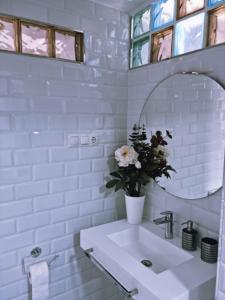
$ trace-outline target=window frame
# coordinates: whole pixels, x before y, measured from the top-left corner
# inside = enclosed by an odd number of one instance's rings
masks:
[[[52,53],[52,45],[51,28],[50,29],[47,25],[37,24],[37,23],[35,24],[29,21],[20,20],[19,22],[19,26],[20,36],[19,35],[20,41],[20,47],[21,53],[25,55],[29,55],[41,57],[47,57],[45,58],[51,57]],[[22,35],[22,27],[23,25],[26,26],[36,27],[47,31],[48,42],[47,55],[42,55],[29,53],[23,52],[23,48],[22,46],[23,42]]]
[[[172,26],[174,25],[170,26],[166,28],[159,30],[161,31],[156,32],[151,35],[151,52],[150,54],[153,52],[154,37],[158,35],[163,35],[164,32],[168,32],[171,31],[172,35],[171,52],[171,57],[172,57],[174,49],[174,43],[173,45],[174,35],[173,37],[174,33],[174,26]],[[155,63],[161,62],[159,61],[154,61],[153,59],[153,55],[150,55],[150,59],[150,64]],[[163,61],[168,59],[170,58],[167,58],[165,59],[160,60]]]
[[[177,8],[176,6],[176,20],[173,22],[176,23],[181,20],[187,17],[189,17],[195,14],[197,14],[206,9],[208,5],[207,6],[208,0],[204,0],[204,6],[201,8],[187,14],[183,16],[179,16],[179,6],[178,4],[180,0],[175,0],[177,1],[176,4]]]
[[[84,52],[84,31],[77,31],[73,29],[51,24],[19,17],[4,14],[0,13],[0,20],[13,22],[15,27],[15,51],[6,50],[0,49],[0,53],[6,53],[17,54],[21,55],[47,59],[51,59],[67,62],[71,62],[80,64],[84,64],[85,53]],[[47,29],[48,33],[48,55],[46,56],[36,54],[26,53],[22,52],[22,26],[23,24],[42,28]],[[62,58],[55,58],[55,31],[61,32],[75,37],[75,53],[76,57],[74,60]]]
[[[10,17],[6,15],[2,15],[2,17],[0,14],[0,21],[2,20],[6,22],[12,23],[14,28],[15,36],[14,47],[15,45],[15,51],[11,50],[4,49],[0,49],[0,51],[3,51],[9,53],[14,53],[18,51],[19,47],[18,30],[18,22],[16,18]]]
[[[212,7],[208,6],[208,0],[204,0],[204,7],[184,16],[180,17],[178,15],[178,0],[175,0],[175,13],[173,22],[161,27],[156,30],[151,30],[151,26],[149,31],[142,35],[135,38],[131,36],[132,24],[132,17],[139,12],[151,7],[151,2],[148,6],[144,5],[138,9],[136,9],[131,13],[130,18],[130,33],[129,56],[129,70],[135,69],[158,63],[172,59],[184,56],[193,53],[214,47],[218,47],[225,44],[225,42],[219,44],[213,45],[209,45],[208,41],[209,35],[209,17],[212,12],[225,6],[225,1],[219,3],[213,6]],[[199,13],[204,13],[205,15],[203,39],[202,47],[199,49],[174,56],[174,50],[175,32],[176,24],[184,20],[196,15],[201,14]],[[160,32],[165,31],[171,27],[173,28],[172,41],[172,54],[170,58],[164,59],[160,61],[154,62],[152,60],[152,40],[153,36]],[[148,36],[150,41],[149,46],[149,52],[148,63],[146,64],[134,67],[132,64],[133,59],[132,54],[133,44],[141,38],[145,38],[143,37]]]

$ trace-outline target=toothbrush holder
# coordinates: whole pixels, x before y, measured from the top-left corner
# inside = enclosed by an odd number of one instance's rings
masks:
[[[212,238],[207,237],[203,237],[201,241],[201,258],[204,262],[211,263],[215,263],[217,262],[218,254],[218,241]]]

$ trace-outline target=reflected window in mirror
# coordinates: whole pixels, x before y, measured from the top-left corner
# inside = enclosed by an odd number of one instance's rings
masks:
[[[159,3],[154,2],[152,6],[152,30],[154,30],[162,27],[169,24],[174,21],[174,16],[175,0],[161,0],[157,2]]]
[[[208,37],[209,45],[211,46],[219,44],[225,42],[225,7],[222,7],[211,12],[209,16],[209,39]]]
[[[204,21],[205,17],[204,12],[200,14],[196,15],[181,21],[176,24],[175,29],[175,35],[174,56],[179,55],[196,50],[203,48],[204,30]]]
[[[178,0],[178,17],[180,18],[190,14],[199,10],[203,8],[204,8],[204,0]]]
[[[0,48],[1,50],[12,51],[16,51],[16,36],[15,32],[16,30],[15,23],[14,21],[7,18],[0,18]]]
[[[134,43],[133,48],[132,58],[133,60],[133,66],[136,67],[150,63],[149,62],[149,37],[142,39]]]
[[[148,8],[138,13],[133,17],[132,22],[132,39],[134,36],[134,38],[139,36],[147,32],[149,32],[150,28],[150,8]]]
[[[152,55],[151,53],[152,62],[157,62],[166,59],[170,58],[172,55],[172,41],[173,31],[171,27],[170,29],[169,29],[153,35],[152,38]]]

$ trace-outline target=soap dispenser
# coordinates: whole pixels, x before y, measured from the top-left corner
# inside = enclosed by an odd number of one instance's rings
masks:
[[[182,225],[187,224],[187,227],[183,228],[182,233],[182,248],[189,251],[193,251],[197,249],[197,229],[196,231],[193,227],[193,221],[189,220],[186,222],[182,223]]]

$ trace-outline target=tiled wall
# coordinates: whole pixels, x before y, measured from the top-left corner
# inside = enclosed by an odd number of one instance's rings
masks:
[[[120,299],[120,296],[115,296],[115,289],[106,282],[83,255],[79,247],[79,231],[83,228],[111,221],[123,215],[118,195],[105,193],[103,186],[105,177],[112,162],[109,156],[115,148],[126,140],[127,117],[127,104],[128,18],[125,14],[85,0],[0,0],[0,12],[69,27],[85,32],[86,65],[82,65],[39,58],[0,53],[0,300],[28,300],[26,276],[22,274],[21,259],[27,255],[34,246],[40,246],[43,251],[41,258],[49,258],[56,254],[61,255],[51,269],[51,282],[50,287],[51,299],[58,300],[93,300]],[[98,146],[78,148],[69,148],[67,144],[67,135],[69,134],[95,133],[98,138]]]
[[[126,141],[127,117],[127,66],[128,16],[119,12],[84,0],[0,0],[0,12],[78,29],[85,30],[86,65],[82,65],[0,53],[0,236],[0,300],[27,300],[27,281],[21,270],[21,258],[27,255],[34,245],[42,246],[44,258],[50,257],[56,253],[61,255],[51,271],[51,299],[58,300],[72,299],[93,300],[120,299],[112,286],[108,284],[83,256],[79,247],[78,231],[82,228],[114,220],[122,210],[120,206],[119,195],[105,193],[103,187],[104,179],[112,162],[108,157],[116,147]],[[225,84],[224,45],[180,58],[130,71],[128,75],[128,129],[137,121],[144,102],[153,87],[162,79],[169,75],[181,71],[192,71],[207,72]],[[146,206],[146,217],[151,218],[156,217],[162,210],[171,209],[176,212],[177,228],[181,221],[188,218],[195,220],[202,235],[218,236],[221,198],[221,192],[207,199],[198,201],[185,201],[166,194],[155,185],[151,191],[151,199]],[[86,133],[94,132],[98,135],[99,145],[93,147],[69,149],[66,142],[68,133]],[[220,284],[220,300],[224,299],[224,285]],[[224,275],[221,268],[221,282]]]
[[[131,130],[133,124],[139,121],[139,117],[143,106],[149,94],[155,86],[160,81],[170,75],[180,72],[196,71],[201,73],[206,73],[216,79],[225,87],[225,63],[224,56],[225,46],[218,46],[218,47],[201,51],[188,55],[138,69],[130,71],[128,75],[128,130]],[[207,236],[218,237],[220,222],[220,218],[222,191],[218,192],[214,195],[201,200],[185,200],[177,198],[164,192],[157,185],[152,184],[149,191],[149,197],[146,206],[145,214],[147,218],[152,219],[159,216],[159,213],[165,210],[171,210],[175,212],[176,226],[177,235],[181,233],[181,224],[184,220],[191,219],[197,222],[197,227],[201,235]],[[220,279],[223,283],[220,286],[225,292],[223,275],[225,274],[221,268],[221,275]],[[225,294],[218,299],[220,300],[225,299]]]
[[[223,189],[222,198],[221,216],[220,219],[220,230],[219,249],[219,262],[217,272],[217,281],[216,296],[216,300],[224,300],[225,298],[225,277],[224,279],[225,273],[225,257],[224,253],[225,245],[225,213],[224,209],[225,209],[224,195],[224,191]],[[224,180],[225,182],[225,177]]]

